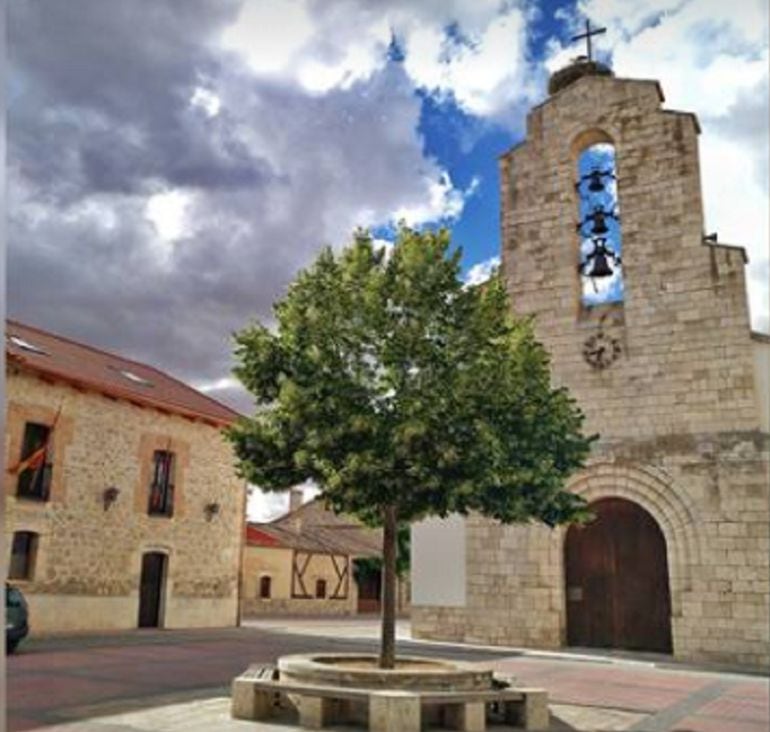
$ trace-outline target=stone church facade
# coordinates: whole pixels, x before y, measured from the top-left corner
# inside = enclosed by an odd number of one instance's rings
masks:
[[[139,627],[188,628],[238,625],[239,574],[245,522],[246,485],[235,473],[233,451],[220,432],[239,415],[157,369],[10,320],[6,326],[5,518],[5,577],[23,592],[28,603],[31,634],[127,629]]]
[[[746,292],[744,249],[705,240],[698,153],[699,123],[693,114],[664,109],[662,90],[656,81],[617,78],[588,64],[571,72],[528,117],[526,140],[501,157],[502,270],[516,314],[533,317],[537,334],[550,353],[553,383],[568,388],[586,415],[585,432],[601,435],[584,470],[572,478],[568,487],[586,498],[599,517],[594,527],[551,530],[543,526],[503,526],[478,516],[426,522],[413,528],[413,633],[417,637],[533,647],[596,646],[667,652],[682,660],[765,666],[769,663],[770,461],[767,387],[770,339],[750,331]],[[586,305],[581,292],[577,158],[596,142],[614,147],[621,231],[624,296],[618,301]],[[458,572],[436,571],[449,555]],[[605,363],[590,363],[597,352]]]

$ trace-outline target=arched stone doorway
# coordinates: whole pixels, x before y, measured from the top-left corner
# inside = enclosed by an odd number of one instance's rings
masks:
[[[597,518],[586,526],[571,526],[567,532],[564,549],[567,613],[567,640],[570,645],[652,651],[670,653],[672,649],[671,632],[671,606],[666,543],[662,531],[653,517],[637,503],[621,498],[604,498],[591,504],[590,508]]]

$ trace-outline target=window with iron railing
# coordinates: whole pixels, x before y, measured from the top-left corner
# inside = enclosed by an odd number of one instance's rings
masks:
[[[171,517],[173,515],[174,489],[175,454],[167,450],[156,450],[153,455],[152,477],[149,490],[148,514],[151,515]]]
[[[52,475],[52,464],[50,460],[50,448],[51,428],[47,425],[29,422],[25,424],[20,462],[24,467],[19,471],[16,495],[20,498],[39,501],[45,501],[49,500]]]

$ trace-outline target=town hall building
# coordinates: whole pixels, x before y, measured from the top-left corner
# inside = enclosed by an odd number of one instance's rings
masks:
[[[412,620],[414,637],[543,648],[592,647],[661,652],[679,659],[765,667],[769,664],[770,534],[770,403],[768,397],[770,338],[751,332],[747,306],[744,250],[705,231],[698,153],[699,124],[694,114],[664,109],[663,91],[657,81],[617,78],[603,65],[581,59],[552,76],[548,98],[528,114],[526,139],[501,157],[502,272],[516,315],[534,318],[537,336],[550,353],[553,384],[567,387],[586,416],[585,433],[601,435],[585,467],[566,486],[586,499],[596,519],[584,527],[506,526],[476,515],[426,521],[412,528]]]
[[[139,627],[183,628],[236,626],[239,621],[239,573],[245,530],[246,484],[236,473],[234,451],[221,432],[240,415],[156,368],[14,321],[6,322],[6,414],[4,483],[7,580],[22,591],[28,602],[31,634],[127,629]]]

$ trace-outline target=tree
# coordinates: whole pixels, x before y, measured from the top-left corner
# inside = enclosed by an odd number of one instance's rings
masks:
[[[394,667],[396,546],[398,527],[428,516],[476,511],[505,523],[539,520],[552,526],[586,517],[584,500],[562,489],[568,475],[583,464],[592,439],[581,435],[583,416],[565,390],[551,388],[546,350],[535,340],[530,321],[514,320],[499,276],[480,287],[464,287],[459,277],[460,251],[451,253],[448,232],[419,232],[402,226],[391,254],[375,247],[369,235],[359,230],[352,245],[337,255],[326,248],[312,266],[299,274],[282,300],[275,305],[276,330],[254,323],[236,335],[236,374],[260,405],[253,419],[241,421],[229,431],[243,477],[267,490],[282,490],[312,478],[334,511],[352,513],[368,524],[383,527],[383,609],[380,666]]]
[[[403,579],[409,570],[411,562],[410,547],[411,539],[410,528],[408,524],[399,524],[397,534],[396,558],[395,571],[397,579]],[[354,578],[356,582],[369,578],[382,576],[383,563],[381,557],[362,557],[354,561]]]

